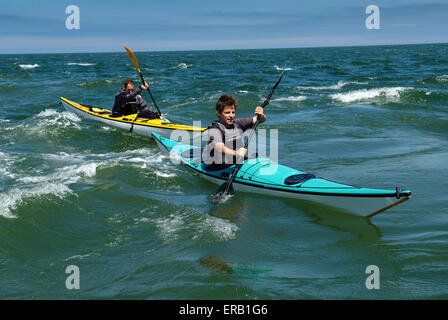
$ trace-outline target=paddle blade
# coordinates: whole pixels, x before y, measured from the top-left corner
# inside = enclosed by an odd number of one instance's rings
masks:
[[[233,185],[231,182],[229,186],[228,184],[229,182],[227,181],[220,186],[218,190],[214,196],[211,201],[213,204],[217,204],[221,202],[226,200],[234,194],[234,190]]]
[[[131,60],[133,63],[138,72],[141,73],[138,62],[134,54],[128,47],[124,46],[124,47],[131,59]]]

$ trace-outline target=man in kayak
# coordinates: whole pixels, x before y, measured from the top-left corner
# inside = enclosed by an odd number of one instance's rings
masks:
[[[132,80],[126,80],[120,92],[115,95],[115,101],[113,109],[113,116],[120,116],[138,113],[138,118],[145,118],[154,119],[159,118],[159,114],[151,110],[144,99],[142,98],[140,94],[142,90],[146,90],[149,86],[146,82],[136,89],[134,89],[135,85]]]
[[[247,150],[243,146],[243,132],[253,127],[259,116],[259,123],[263,123],[267,118],[260,106],[256,107],[255,112],[255,116],[248,118],[243,118],[235,119],[236,108],[238,103],[236,99],[232,96],[225,94],[218,99],[216,106],[216,112],[219,119],[213,122],[208,128],[209,142],[203,153],[204,157],[204,162],[207,166],[207,170],[219,170],[235,164],[237,160],[241,161],[246,156]]]

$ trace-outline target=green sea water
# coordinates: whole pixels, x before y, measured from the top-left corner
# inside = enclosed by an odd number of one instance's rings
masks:
[[[171,52],[136,52],[142,71],[161,110],[170,120],[187,124],[200,120],[206,126],[216,118],[213,105],[222,93],[234,94],[239,101],[238,116],[251,116],[254,108],[263,101],[282,70],[287,71],[266,110],[268,120],[259,127],[279,130],[279,163],[336,181],[371,188],[392,189],[400,185],[413,191],[412,199],[369,220],[341,213],[315,204],[238,192],[232,200],[218,206],[210,204],[210,196],[218,187],[170,162],[153,140],[95,122],[84,120],[64,110],[59,103],[60,96],[82,103],[109,108],[124,79],[140,80],[126,52],[113,53],[0,55],[0,299],[448,299],[448,293],[448,139],[448,44],[421,45],[292,49]],[[380,289],[366,289],[366,267],[376,265],[380,271]],[[68,290],[66,268],[72,265],[79,267],[80,289]]]

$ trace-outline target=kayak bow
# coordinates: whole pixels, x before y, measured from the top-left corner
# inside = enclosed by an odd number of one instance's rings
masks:
[[[411,191],[407,190],[402,191],[398,188],[394,190],[389,190],[362,188],[335,182],[279,164],[266,158],[256,158],[244,161],[233,183],[235,189],[240,191],[311,201],[339,209],[358,216],[370,218],[411,198]],[[210,171],[200,160],[202,150],[194,146],[181,143],[164,137],[154,132],[152,135],[161,149],[167,152],[172,152],[180,160],[181,164],[213,183],[220,184],[227,181],[235,166],[231,166],[222,170]],[[271,170],[268,168],[276,168]]]

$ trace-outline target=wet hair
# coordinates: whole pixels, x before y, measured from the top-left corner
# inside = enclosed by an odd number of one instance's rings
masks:
[[[216,104],[216,111],[217,111],[221,113],[227,105],[228,106],[235,106],[235,109],[238,103],[236,99],[232,96],[230,95],[225,94],[221,95]]]
[[[128,79],[127,78],[124,82],[124,88],[127,88],[128,84],[130,83],[134,85],[135,86],[134,82],[132,80]]]

